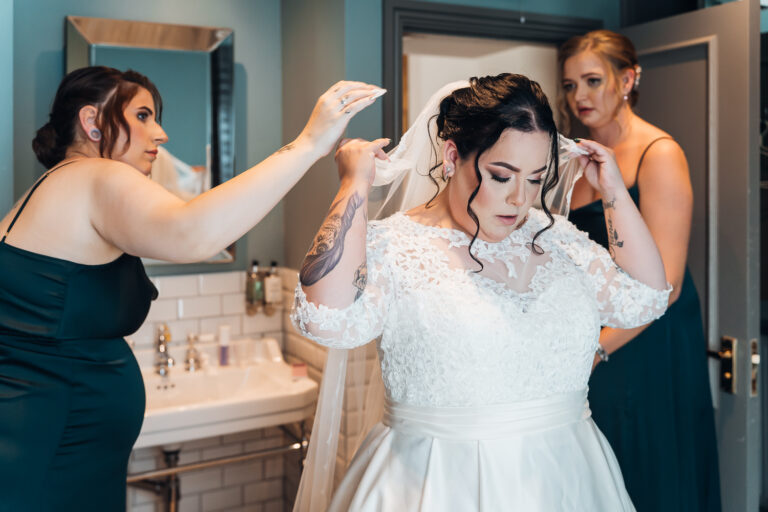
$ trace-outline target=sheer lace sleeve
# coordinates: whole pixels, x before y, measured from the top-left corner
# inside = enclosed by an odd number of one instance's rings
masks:
[[[572,224],[564,219],[559,218],[556,224],[558,235],[566,252],[575,263],[584,269],[594,287],[602,325],[624,329],[634,328],[648,323],[662,316],[666,310],[672,287],[668,284],[666,289],[660,290],[651,287],[633,278],[618,266],[605,248],[588,238],[587,234],[580,231]]]
[[[352,348],[363,345],[378,337],[383,332],[384,320],[388,312],[392,294],[392,286],[389,269],[385,263],[386,242],[383,238],[385,228],[375,221],[368,224],[366,255],[368,274],[368,280],[365,290],[351,305],[342,309],[330,308],[322,304],[314,304],[308,300],[302,288],[301,283],[297,284],[291,318],[294,325],[303,335],[323,345],[334,348]]]

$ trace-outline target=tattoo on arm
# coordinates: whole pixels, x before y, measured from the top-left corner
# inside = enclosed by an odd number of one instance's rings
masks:
[[[291,150],[294,148],[293,143],[289,143],[278,150],[275,154],[278,154],[286,152]]]
[[[615,209],[615,199],[613,199],[609,201],[604,199],[602,202],[604,210],[613,209]]]
[[[310,286],[316,283],[334,269],[341,259],[344,251],[344,239],[353,222],[356,212],[365,201],[356,191],[349,199],[343,213],[335,212],[341,200],[337,201],[331,208],[331,212],[317,234],[312,246],[304,261],[299,277],[303,286]]]
[[[615,258],[615,248],[619,248],[623,247],[624,243],[622,240],[619,240],[619,236],[617,230],[614,228],[612,218],[611,216],[607,216],[607,226],[608,236],[609,252],[611,257]]]
[[[355,273],[353,283],[354,287],[358,290],[354,300],[356,300],[362,295],[366,287],[367,283],[367,262],[364,261],[358,268]]]

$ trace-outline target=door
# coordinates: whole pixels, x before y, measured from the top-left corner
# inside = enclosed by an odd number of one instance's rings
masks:
[[[730,512],[758,511],[760,495],[760,407],[758,397],[752,391],[752,368],[751,345],[759,339],[759,123],[759,9],[757,0],[741,0],[621,30],[635,43],[643,72],[638,113],[650,122],[662,127],[678,140],[688,156],[695,197],[694,216],[688,261],[701,298],[709,349],[719,351],[721,336],[736,338],[734,393],[720,390],[719,361],[712,360],[710,369],[717,424],[723,510]]]

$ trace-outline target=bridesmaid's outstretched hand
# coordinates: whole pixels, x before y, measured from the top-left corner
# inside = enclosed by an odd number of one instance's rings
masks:
[[[320,156],[324,156],[330,153],[336,143],[344,132],[349,122],[356,114],[374,103],[375,99],[383,95],[386,90],[367,83],[351,81],[340,81],[334,85],[323,94],[319,98],[306,125],[295,141],[299,144],[310,144]]]

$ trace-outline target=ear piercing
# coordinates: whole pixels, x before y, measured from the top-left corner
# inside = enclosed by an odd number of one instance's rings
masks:
[[[101,132],[98,128],[93,128],[89,133],[91,139],[95,142],[100,140],[102,136]]]
[[[636,65],[635,68],[635,78],[633,86],[633,90],[637,90],[639,88],[641,76],[642,74],[642,68],[640,65]]]

